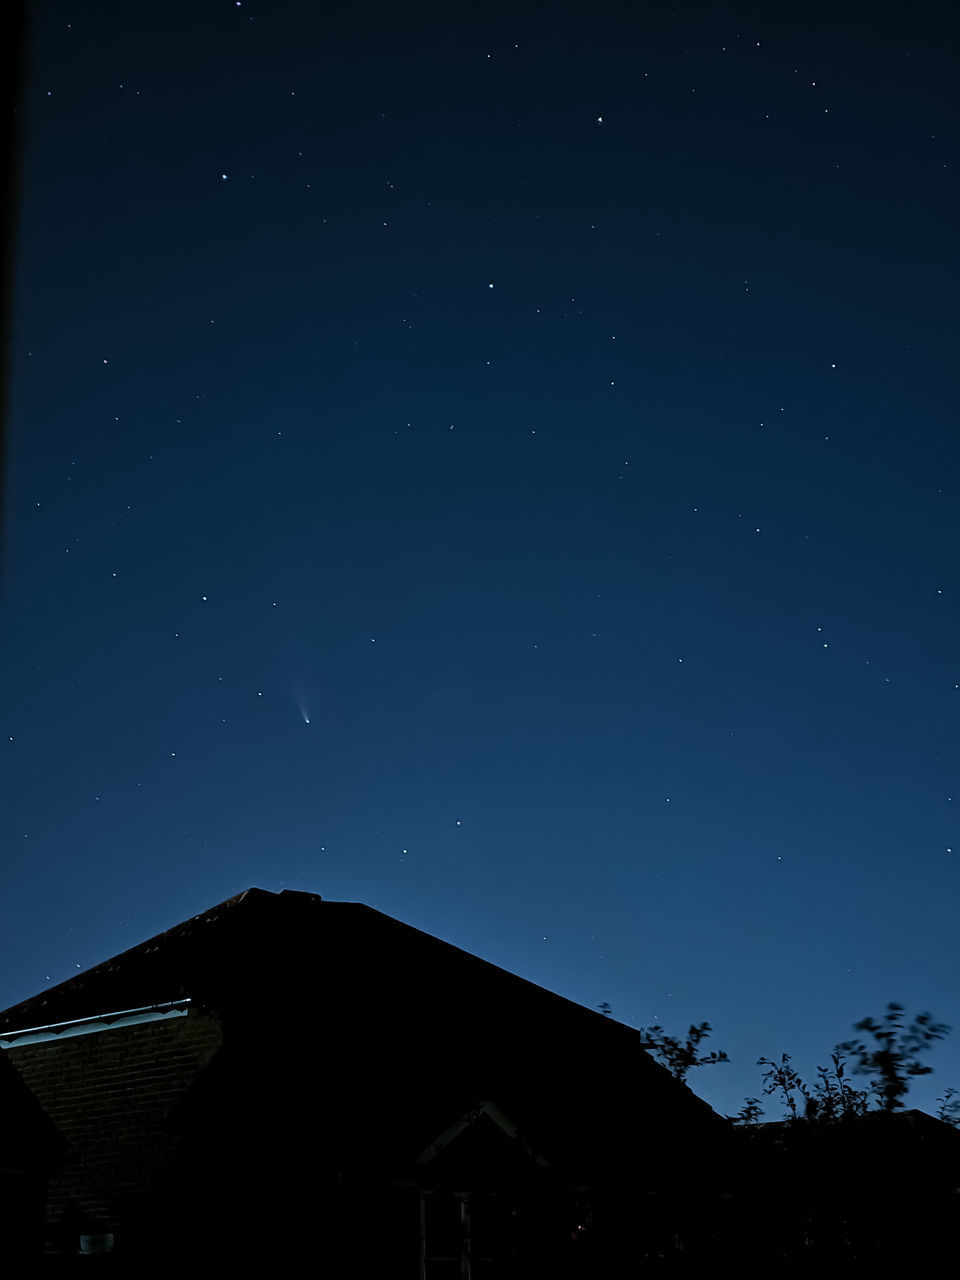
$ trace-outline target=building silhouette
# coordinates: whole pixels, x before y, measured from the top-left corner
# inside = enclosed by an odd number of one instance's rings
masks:
[[[731,1127],[644,1051],[640,1033],[360,904],[328,902],[313,894],[252,889],[0,1014],[0,1044],[70,1149],[50,1177],[45,1208],[45,1249],[51,1253],[123,1253],[132,1258],[308,1262],[323,1274],[426,1278],[613,1274],[624,1260],[653,1267],[710,1250],[724,1207],[724,1170],[731,1170]]]

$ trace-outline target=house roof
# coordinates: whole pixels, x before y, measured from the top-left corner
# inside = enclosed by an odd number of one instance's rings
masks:
[[[681,1149],[683,1132],[725,1134],[728,1125],[644,1050],[640,1033],[362,904],[324,901],[316,894],[252,888],[0,1014],[0,1034],[190,1000],[194,1008],[214,1010],[224,1027],[224,1049],[197,1082],[191,1124],[218,1110],[222,1126],[258,1090],[288,1109],[293,1132],[301,1126],[295,1109],[321,1089],[331,1108],[330,1133],[341,1123],[337,1109],[352,1108],[343,1143],[353,1151],[368,1143],[381,1151],[386,1129],[394,1149],[411,1159],[479,1098],[493,1097],[506,1114],[516,1119],[533,1148],[551,1160],[557,1137],[557,1106],[563,1107],[563,1149],[571,1159],[597,1162],[599,1133],[607,1152],[618,1147],[626,1164],[638,1158],[622,1134],[643,1132],[647,1148]],[[361,1073],[377,1077],[377,1088],[358,1094],[354,1081]]]
[[[312,1010],[332,1000],[341,1005],[371,972],[378,984],[396,986],[398,963],[448,987],[459,982],[461,999],[484,992],[505,1005],[512,1000],[534,1001],[538,1016],[571,1019],[589,1027],[593,1035],[639,1043],[639,1032],[452,945],[359,903],[325,901],[315,894],[286,890],[276,893],[253,887],[63,982],[0,1012],[0,1034],[194,999],[218,1008],[246,1003],[262,1017],[268,1011],[261,1002],[265,997],[273,1009],[308,997]],[[666,1070],[644,1053],[648,1065],[658,1073]]]

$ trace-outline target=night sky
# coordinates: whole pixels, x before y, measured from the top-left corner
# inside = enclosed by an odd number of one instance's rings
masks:
[[[253,885],[363,902],[622,1021],[680,1032],[704,1019],[734,1062],[692,1074],[692,1087],[725,1114],[762,1089],[756,1058],[790,1052],[806,1074],[891,999],[955,1025],[906,1103],[927,1107],[960,1077],[960,849],[957,272],[960,21],[953,3],[320,4],[277,0],[75,3],[37,2],[22,107],[21,207],[10,349],[2,612],[1,1009]]]

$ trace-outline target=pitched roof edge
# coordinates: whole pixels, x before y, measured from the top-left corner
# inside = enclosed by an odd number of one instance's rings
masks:
[[[258,901],[270,898],[277,898],[281,895],[253,886],[229,898],[123,950],[87,969],[28,997],[0,1011],[0,1029],[12,1029],[19,1011],[54,1000],[79,988],[102,972],[139,952],[180,936],[197,923],[222,916],[228,909],[234,909],[249,900]]]

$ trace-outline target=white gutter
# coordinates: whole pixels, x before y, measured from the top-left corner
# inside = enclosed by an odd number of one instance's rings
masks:
[[[0,1048],[8,1049],[27,1044],[35,1044],[105,1031],[118,1026],[128,1026],[186,1016],[190,1002],[189,998],[182,1000],[92,1016],[71,1021],[24,1029],[0,1032]]]

